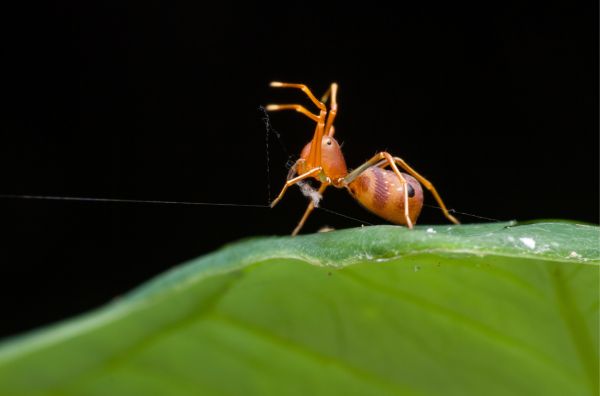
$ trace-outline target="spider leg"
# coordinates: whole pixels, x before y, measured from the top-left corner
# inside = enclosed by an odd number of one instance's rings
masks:
[[[308,165],[312,167],[321,167],[322,155],[321,157],[322,139],[324,134],[325,122],[326,111],[321,111],[320,115],[320,119],[316,126],[315,133],[311,142],[311,148],[307,160]]]
[[[404,213],[407,223],[408,228],[413,228],[413,225],[409,215],[409,206],[408,193],[407,182],[406,180],[397,167],[391,155],[386,152],[381,153],[384,155],[386,160],[388,161],[394,172],[398,177],[403,187],[404,197]]]
[[[311,200],[309,203],[307,208],[304,214],[298,224],[293,231],[292,236],[296,236],[304,225],[307,219],[314,209],[315,207],[315,202]],[[325,189],[327,188],[328,184],[322,183],[318,191],[318,193],[322,195]]]
[[[320,101],[316,98],[307,86],[303,84],[288,83],[278,82],[270,82],[271,87],[294,88],[302,90],[309,98],[320,110],[325,111],[327,110],[325,105]]]
[[[276,82],[272,82],[269,84],[273,87],[290,88],[294,88],[302,90],[316,106],[321,110],[317,120],[317,126],[312,141],[311,149],[307,158],[307,164],[312,168],[316,168],[321,166],[321,143],[325,129],[325,122],[327,115],[327,108],[322,102],[318,100],[307,86],[303,84]],[[305,115],[312,119],[313,118],[307,114],[313,114],[308,112]],[[296,107],[297,112],[299,111]]]
[[[303,174],[288,180],[285,184],[277,198],[271,202],[270,206],[273,207],[280,201],[285,193],[289,187],[305,179],[313,176],[317,174],[322,171],[322,167],[317,167],[310,170]]]
[[[454,224],[460,224],[460,222],[453,216],[450,213],[433,184],[421,175],[406,163],[402,158],[398,157],[393,157],[395,163],[399,165],[403,169],[414,177],[427,189],[431,192],[443,212],[444,216]],[[374,165],[383,168],[389,166],[389,162],[385,160],[382,160]]]
[[[372,158],[365,162],[361,165],[348,174],[343,180],[345,185],[347,185],[354,181],[357,177],[367,169],[372,166],[379,165],[377,164],[382,163],[388,164],[389,162],[385,159],[384,152],[376,153]]]
[[[455,217],[451,215],[443,201],[435,188],[432,183],[425,178],[407,164],[404,160],[399,157],[393,157],[394,163],[398,164],[402,168],[418,180],[425,188],[429,190],[434,197],[443,212],[444,216],[450,221],[455,224],[461,224]]]
[[[290,168],[288,172],[288,174],[286,178],[286,181],[288,181],[295,177],[297,174],[297,169],[300,163],[304,161],[303,159],[298,159]]]
[[[319,122],[319,117],[311,112],[301,105],[295,104],[284,104],[280,105],[274,104],[270,104],[266,106],[266,110],[269,111],[290,110],[294,110],[305,115],[315,122]]]
[[[344,179],[344,184],[347,185],[353,181],[362,173],[371,166],[376,166],[380,163],[384,163],[386,167],[389,165],[398,177],[400,182],[403,187],[404,194],[404,215],[408,228],[413,228],[413,225],[409,215],[409,204],[407,182],[406,180],[397,167],[392,156],[386,152],[380,152],[350,173]]]
[[[337,91],[338,87],[337,83],[332,83],[329,89],[325,93],[321,99],[324,103],[331,97],[328,115],[326,123],[324,130],[328,136],[333,136],[335,132],[333,127],[333,123],[337,114],[338,107],[337,100]]]

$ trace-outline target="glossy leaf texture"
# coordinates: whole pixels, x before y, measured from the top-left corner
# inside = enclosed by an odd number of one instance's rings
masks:
[[[0,343],[0,395],[484,395],[593,395],[598,393],[598,369],[600,230],[595,226],[561,223],[495,224],[418,227],[413,231],[394,226],[367,227],[296,237],[264,237],[239,242],[180,266],[94,312]]]

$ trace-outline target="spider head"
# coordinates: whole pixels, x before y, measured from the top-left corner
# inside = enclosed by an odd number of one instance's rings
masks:
[[[324,174],[332,180],[336,180],[345,177],[348,173],[344,157],[339,144],[332,136],[323,136],[321,143],[321,164]],[[309,142],[302,150],[300,157],[306,161],[307,161],[312,147],[312,142]],[[300,169],[298,173],[303,173]],[[304,170],[308,171],[309,169]]]

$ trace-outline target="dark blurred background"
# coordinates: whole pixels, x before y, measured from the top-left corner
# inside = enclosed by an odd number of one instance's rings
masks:
[[[598,61],[597,2],[564,2],[559,5],[458,5],[454,2],[428,2],[387,8],[345,5],[339,8],[301,3],[275,7],[260,3],[230,6],[190,2],[182,4],[149,1],[139,4],[116,2],[73,2],[4,11],[1,139],[0,154],[1,193],[206,202],[266,204],[267,196],[265,130],[259,105],[298,102],[311,105],[299,91],[269,89],[272,80],[306,83],[321,95],[332,81],[340,83],[337,133],[350,167],[357,166],[381,149],[403,157],[436,185],[448,205],[459,211],[501,220],[559,218],[597,223],[599,195],[598,154]],[[259,235],[288,235],[303,213],[307,200],[294,188],[276,209],[0,199],[0,212],[3,235],[0,250],[0,336],[10,335],[77,314],[105,303],[179,263],[239,239]],[[293,157],[312,136],[314,123],[295,112],[280,112],[270,118]],[[326,208],[372,223],[386,223],[366,212],[343,191],[328,191],[322,204]],[[270,189],[274,196],[285,180],[287,155],[273,136],[269,143]],[[310,219],[303,232],[313,232],[326,225],[336,228],[355,227],[360,223],[319,210]],[[437,209],[425,208],[419,223],[432,224],[447,222]],[[457,216],[465,223],[484,221],[475,217]]]

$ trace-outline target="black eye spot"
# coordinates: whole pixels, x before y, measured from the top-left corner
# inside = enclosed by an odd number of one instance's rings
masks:
[[[408,196],[411,198],[415,196],[415,191],[413,187],[411,186],[413,185],[408,184]]]
[[[331,145],[332,144],[331,140],[327,140],[326,143],[327,145]]]

